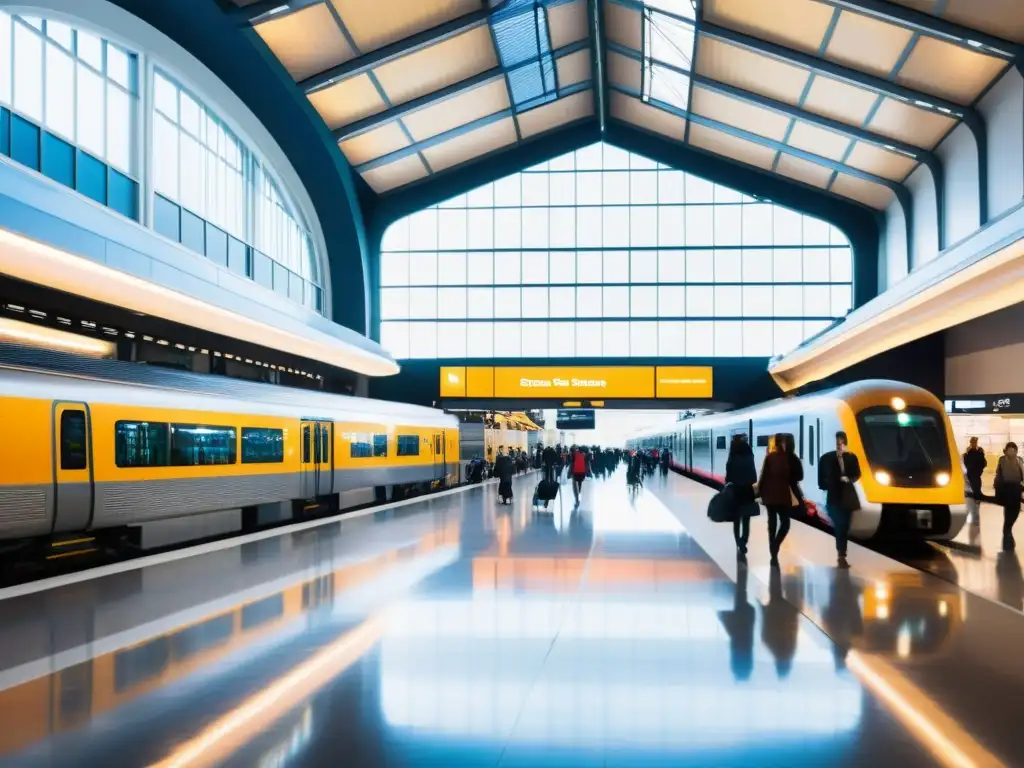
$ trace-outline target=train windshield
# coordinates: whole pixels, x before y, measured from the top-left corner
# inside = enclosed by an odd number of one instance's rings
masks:
[[[938,411],[923,407],[910,407],[898,412],[886,407],[873,407],[860,412],[857,418],[869,465],[877,469],[883,469],[892,474],[894,478],[910,479],[916,474],[927,474],[929,481],[935,472],[947,472],[951,470],[950,456],[943,417]]]

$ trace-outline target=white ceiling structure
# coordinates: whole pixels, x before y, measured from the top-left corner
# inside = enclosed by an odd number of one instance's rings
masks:
[[[1024,32],[1020,0],[532,0],[233,0],[244,23],[250,24],[303,90],[354,169],[377,194],[385,194],[570,124],[619,121],[879,211],[906,195],[906,178],[924,163],[939,180],[943,169],[934,149],[958,124],[965,123],[976,136],[985,130],[974,104],[1021,53]]]

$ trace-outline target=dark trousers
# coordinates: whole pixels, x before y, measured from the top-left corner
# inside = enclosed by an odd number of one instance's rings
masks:
[[[735,542],[738,549],[745,553],[749,539],[750,525],[750,518],[745,515],[741,515],[733,520],[733,529]]]
[[[787,504],[786,506],[767,506],[770,551],[773,556],[777,555],[785,538],[789,531],[790,527],[790,508]]]
[[[1013,538],[1013,527],[1019,517],[1021,509],[1021,502],[1019,498],[1014,499],[1012,498],[1004,501],[1003,506],[1004,521],[1003,526],[1003,536],[1004,540],[1009,540]]]
[[[847,547],[849,531],[852,520],[852,512],[845,509],[838,505],[830,504],[826,504],[826,511],[833,524],[836,543],[836,549],[839,556],[845,557],[847,553]]]

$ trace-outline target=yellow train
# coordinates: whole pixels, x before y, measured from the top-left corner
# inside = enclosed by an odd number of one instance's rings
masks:
[[[0,357],[0,506],[0,540],[56,536],[72,542],[75,534],[225,510],[253,510],[263,505],[292,502],[298,509],[311,503],[337,507],[338,494],[347,490],[457,481],[460,467],[458,420],[435,409],[289,388],[110,361],[84,361],[55,353],[18,354],[6,349]]]
[[[842,430],[848,435],[848,448],[861,459],[862,477],[855,485],[862,507],[853,515],[850,536],[861,539],[884,536],[954,539],[966,522],[965,479],[952,429],[941,401],[924,389],[896,381],[874,380],[849,384],[824,392],[772,401],[750,408],[680,421],[672,430],[659,430],[641,434],[629,441],[630,447],[670,449],[676,468],[717,483],[723,483],[730,439],[735,434],[747,435],[759,467],[777,433],[791,434],[804,466],[808,513],[831,525],[817,481],[819,457],[835,448],[835,434]]]

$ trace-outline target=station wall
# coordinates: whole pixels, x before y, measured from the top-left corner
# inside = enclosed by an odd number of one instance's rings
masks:
[[[1024,199],[1024,77],[1019,69],[1011,68],[977,105],[986,121],[989,140],[987,171],[988,207],[989,219],[994,218],[1019,205]]]
[[[1024,366],[1019,364],[1024,358],[1024,303],[982,316],[946,331],[945,360],[946,396],[983,394],[1024,393]]]
[[[980,161],[978,143],[969,127],[962,123],[947,135],[934,151],[943,169],[938,197],[930,172],[922,165],[908,178],[906,184],[912,198],[912,218],[908,234],[905,214],[896,200],[886,209],[884,230],[880,243],[879,277],[881,293],[893,286],[913,271],[936,259],[942,252],[974,235],[988,224],[1024,203],[1024,79],[1019,68],[1011,66],[976,104],[984,129],[985,159]]]

